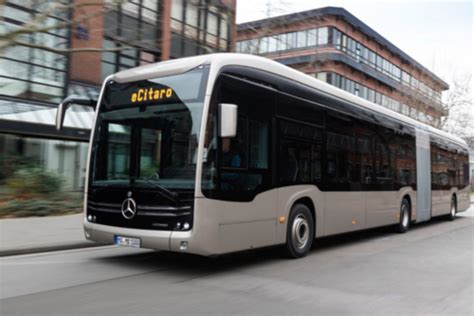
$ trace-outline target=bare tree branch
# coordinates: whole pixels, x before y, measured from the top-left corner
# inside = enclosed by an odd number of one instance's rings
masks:
[[[463,74],[452,80],[451,88],[447,93],[446,99],[444,107],[448,115],[441,120],[440,127],[448,132],[464,138],[467,137],[474,137],[474,127],[472,123],[474,120],[474,109],[472,93],[472,74]]]
[[[122,46],[108,49],[102,48],[74,48],[70,49],[64,48],[65,49],[45,46],[24,41],[14,41],[15,46],[16,45],[20,45],[25,46],[31,48],[36,48],[56,53],[66,53],[89,52],[115,52],[131,49],[134,47],[128,46]]]
[[[53,2],[49,8],[43,12],[35,16],[32,21],[28,22],[17,28],[6,33],[0,34],[0,52],[11,46],[18,45],[22,45],[35,48],[39,48],[54,52],[69,53],[67,52],[99,51],[98,48],[62,49],[37,44],[29,43],[17,38],[23,35],[42,33],[76,26],[86,21],[99,16],[103,16],[107,12],[113,8],[122,4],[125,0],[115,0],[105,5],[103,1],[99,1],[95,0],[87,3],[71,4],[60,2]],[[64,21],[48,26],[44,25],[47,18],[52,15],[57,14],[58,11],[75,10],[86,7],[90,7],[92,6],[100,6],[103,8],[92,13],[81,15],[78,19]],[[114,49],[115,51],[121,49]]]

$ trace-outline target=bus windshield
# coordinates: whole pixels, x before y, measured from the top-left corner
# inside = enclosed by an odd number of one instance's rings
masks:
[[[110,82],[106,87],[96,123],[91,158],[91,187],[108,187],[110,186],[158,188],[168,193],[173,189],[194,189],[198,141],[202,117],[205,85],[207,80],[207,68],[202,66],[186,73],[130,83],[120,83]]]

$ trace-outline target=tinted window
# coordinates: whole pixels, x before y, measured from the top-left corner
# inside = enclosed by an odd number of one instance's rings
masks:
[[[323,120],[324,114],[322,109],[318,108],[318,105],[303,100],[298,98],[285,95],[279,94],[278,98],[277,109],[277,114],[284,117],[306,122],[309,123],[322,126],[324,121]]]
[[[431,136],[431,158],[432,190],[450,190],[452,187],[463,188],[469,184],[469,164],[467,151],[461,147],[455,145],[435,136]]]
[[[391,190],[394,181],[393,174],[393,153],[395,149],[393,145],[395,140],[393,132],[389,129],[382,126],[371,127],[373,132],[374,155],[374,177],[373,181],[377,190]]]
[[[416,154],[415,139],[413,135],[405,134],[398,134],[394,136],[393,145],[394,143],[394,155],[395,163],[394,161],[395,168],[394,172],[395,182],[395,189],[405,186],[414,186],[416,183]]]
[[[355,132],[355,126],[356,120],[352,117],[334,112],[330,112],[327,116],[326,150],[326,168],[327,190],[342,191],[360,190],[360,184],[361,156],[356,149],[357,138]]]
[[[279,153],[279,179],[280,185],[303,184],[313,184],[320,185],[322,182],[322,154],[323,130],[321,126],[324,124],[324,111],[315,104],[306,101],[302,99],[279,94],[277,100],[278,115],[280,116],[278,133],[278,139],[280,140]]]
[[[279,180],[281,185],[300,184],[313,184],[320,185],[322,178],[321,172],[322,154],[322,138],[323,133],[321,128],[301,123],[298,123],[285,120],[280,120],[280,140],[279,159],[280,163],[279,168]]]
[[[270,188],[272,183],[270,151],[271,150],[270,141],[271,119],[274,114],[274,93],[266,88],[248,81],[223,74],[218,80],[211,104],[211,110],[206,135],[205,151],[207,155],[203,168],[203,191],[207,196],[226,200],[245,201],[252,200],[256,194]],[[229,103],[238,105],[238,124],[236,137],[230,138],[217,138],[217,108],[219,103]]]

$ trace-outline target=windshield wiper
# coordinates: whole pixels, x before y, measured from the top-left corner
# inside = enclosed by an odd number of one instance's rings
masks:
[[[146,178],[136,177],[130,177],[130,183],[133,187],[133,182],[137,180],[141,180],[145,182],[155,188],[159,190],[158,193],[168,199],[174,202],[177,202],[177,197],[179,196],[175,193],[169,190],[163,186],[155,183],[152,181]]]

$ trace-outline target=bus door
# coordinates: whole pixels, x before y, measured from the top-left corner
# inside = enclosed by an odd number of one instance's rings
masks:
[[[230,138],[216,137],[217,159],[218,171],[216,177],[216,184],[211,193],[214,201],[210,201],[219,211],[219,242],[222,250],[226,252],[274,244],[276,237],[276,212],[277,190],[272,188],[271,130],[275,95],[272,90],[232,76],[222,75],[218,80],[216,87],[218,94],[216,101],[212,101],[215,113],[218,111],[218,104],[225,103],[237,105],[238,119],[236,136]]]

